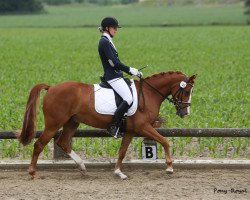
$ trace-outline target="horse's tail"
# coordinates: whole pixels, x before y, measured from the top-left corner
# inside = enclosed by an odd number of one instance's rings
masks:
[[[30,143],[35,136],[36,124],[37,106],[38,106],[40,93],[42,89],[48,90],[50,86],[44,83],[40,83],[42,84],[36,84],[32,89],[29,95],[29,98],[26,107],[22,129],[21,133],[16,135],[19,140],[24,146]]]

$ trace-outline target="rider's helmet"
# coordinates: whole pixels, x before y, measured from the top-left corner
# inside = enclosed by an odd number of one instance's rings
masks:
[[[121,28],[118,21],[113,17],[107,17],[103,18],[103,19],[101,23],[101,26],[102,30],[105,30],[107,26],[108,27]]]

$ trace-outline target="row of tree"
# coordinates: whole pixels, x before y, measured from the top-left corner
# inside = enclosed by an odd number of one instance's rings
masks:
[[[56,5],[66,4],[73,3],[86,3],[103,5],[122,4],[127,4],[132,3],[139,2],[139,0],[0,0],[0,14],[3,13],[23,12],[27,13],[40,12],[44,11],[44,9],[43,4]],[[245,0],[246,12],[244,13],[250,15],[250,0]],[[164,1],[165,2],[166,1],[170,6],[170,4],[175,2],[177,0],[155,0],[156,3],[160,3]],[[201,2],[204,0],[186,0],[188,1],[192,1]]]
[[[139,2],[139,0],[40,0],[43,2],[49,5],[58,5],[65,4],[76,3],[74,2],[79,3],[86,3],[102,5],[106,5],[121,4],[126,4]]]
[[[250,15],[250,0],[246,0],[245,3],[245,5],[247,9],[245,13],[249,15]]]
[[[4,13],[21,12],[40,12],[44,10],[43,4],[40,1],[36,0],[0,0],[0,13]]]
[[[23,13],[43,12],[44,10],[44,4],[53,5],[58,5],[74,3],[86,3],[103,5],[120,4],[126,4],[138,2],[140,0],[0,0],[0,14],[3,13],[12,13],[14,12]]]

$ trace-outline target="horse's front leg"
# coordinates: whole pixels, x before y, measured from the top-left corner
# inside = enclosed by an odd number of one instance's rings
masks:
[[[148,125],[143,126],[142,133],[144,135],[147,137],[152,139],[160,143],[164,148],[166,160],[167,166],[166,172],[169,174],[172,174],[173,172],[173,165],[172,167],[173,160],[171,158],[170,151],[169,147],[170,147],[168,140],[157,132],[152,126],[153,125],[148,124]]]
[[[115,167],[114,173],[122,179],[124,179],[122,180],[129,178],[124,174],[122,173],[120,169],[121,169],[122,162],[126,154],[126,152],[128,148],[129,144],[130,144],[133,137],[133,134],[127,133],[125,133],[124,137],[123,137],[121,146],[119,150],[119,156],[117,161]]]

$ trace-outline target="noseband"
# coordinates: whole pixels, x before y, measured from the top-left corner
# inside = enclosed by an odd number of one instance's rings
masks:
[[[191,85],[189,86],[193,87],[193,84],[187,82],[188,80],[187,78],[179,83],[179,88],[172,97],[173,98],[170,98],[167,96],[163,94],[158,90],[142,78],[140,78],[140,90],[139,97],[141,92],[144,100],[144,96],[142,92],[142,82],[144,82],[154,90],[160,95],[162,96],[165,101],[165,99],[167,100],[171,103],[175,105],[177,109],[177,113],[178,112],[183,109],[192,105],[191,104],[190,102],[183,101],[183,96],[184,92],[188,92],[185,89],[187,85]],[[182,106],[183,104],[185,105],[184,107]],[[174,87],[173,85],[172,89]],[[139,103],[139,98],[138,100]]]

